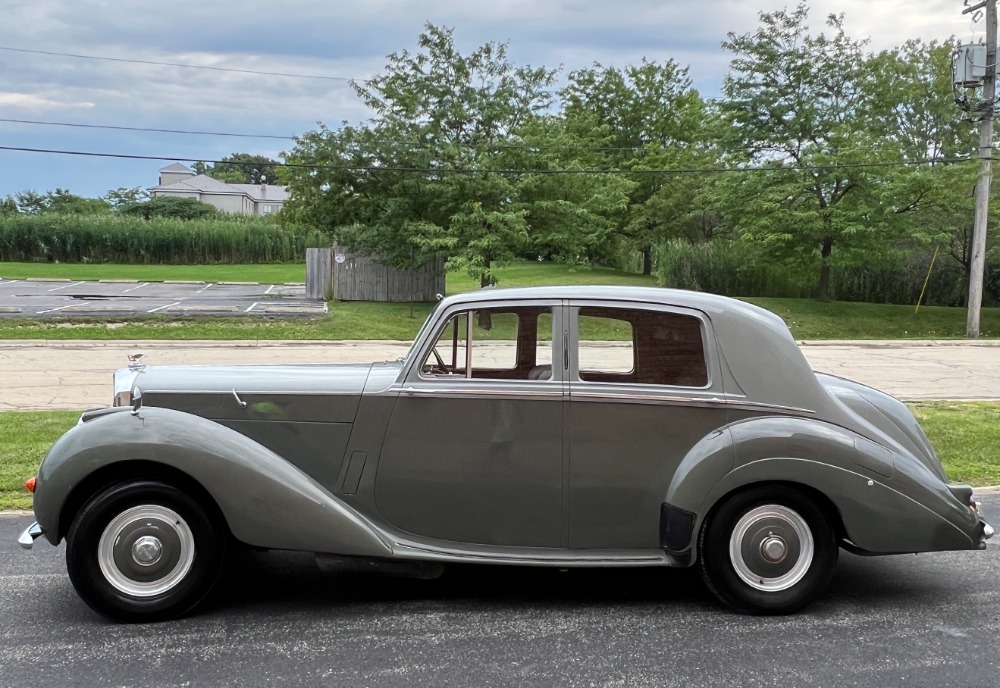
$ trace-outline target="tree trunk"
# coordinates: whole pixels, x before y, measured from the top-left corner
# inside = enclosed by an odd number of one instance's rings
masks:
[[[484,259],[484,272],[481,277],[481,288],[492,286],[495,282],[489,270],[491,263],[491,258],[488,254]],[[492,328],[491,312],[488,310],[481,310],[478,314],[478,324],[481,329],[488,331]]]
[[[830,301],[829,289],[830,275],[830,257],[832,252],[833,240],[830,236],[823,239],[821,252],[822,260],[822,264],[817,295],[818,300],[823,301]]]
[[[649,277],[652,273],[652,248],[650,245],[646,245],[641,249],[642,253],[642,261],[643,263],[642,274]]]

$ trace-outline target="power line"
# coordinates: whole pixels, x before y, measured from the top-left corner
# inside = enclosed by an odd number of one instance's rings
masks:
[[[0,118],[0,122],[35,125],[41,125],[108,130],[114,130],[192,135],[269,139],[290,140],[295,137],[288,136],[226,132],[215,132],[191,130],[183,130],[113,125],[105,125],[78,123],[29,120],[5,118]]]
[[[368,79],[356,79],[349,77],[314,75],[221,67],[178,63],[160,61],[88,55],[37,50],[0,46],[0,50],[12,52],[105,61],[185,68],[269,76],[274,76],[333,81],[366,83]]]
[[[113,130],[190,135],[287,140],[301,138],[292,135],[256,134],[246,133],[172,129],[145,127],[136,127],[117,125],[46,121],[6,118],[0,118],[0,123],[54,126],[103,130]],[[549,150],[576,152],[626,152],[633,151],[639,154],[653,154],[665,151],[664,146],[652,147],[648,144],[628,146],[576,146],[571,144],[557,145],[533,144],[524,143],[520,144],[510,143],[487,146],[489,150]],[[426,141],[412,140],[377,139],[377,143],[390,143],[410,147],[414,150],[436,150],[435,146]],[[839,148],[836,153],[871,153],[871,148]],[[755,152],[755,147],[726,149],[722,153],[736,153]],[[471,144],[454,144],[456,148],[471,149],[477,148]]]
[[[848,169],[905,167],[934,163],[965,163],[974,160],[970,158],[927,158],[907,161],[862,163],[848,163],[794,167],[697,167],[650,170],[626,170],[606,168],[574,169],[498,169],[480,170],[468,168],[387,167],[364,165],[323,165],[303,163],[275,163],[275,166],[304,169],[334,171],[383,172],[402,172],[434,175],[449,174],[474,174],[478,172],[487,172],[500,175],[525,175],[548,174],[575,175],[610,174],[651,175],[746,173],[763,172],[809,172]],[[260,163],[228,160],[209,160],[171,156],[158,156],[4,146],[0,146],[0,150],[35,153],[136,160],[193,162],[254,166]]]

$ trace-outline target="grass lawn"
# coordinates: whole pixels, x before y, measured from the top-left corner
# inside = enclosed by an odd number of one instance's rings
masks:
[[[923,402],[910,405],[937,451],[952,481],[980,486],[1000,484],[1000,457],[995,450],[1000,437],[1000,402]],[[40,412],[0,412],[0,509],[31,509],[31,498],[22,485],[25,480],[35,474],[43,456],[54,441],[77,422],[80,413],[73,411],[44,411]]]
[[[62,319],[0,318],[0,339],[308,339],[412,339],[432,304],[396,304],[353,302],[331,302],[329,316],[314,319],[205,317],[189,318],[150,316],[139,319]],[[964,337],[966,313],[962,308],[924,307],[916,314],[912,306],[839,302],[825,303],[807,299],[750,298],[746,299],[782,315],[797,339],[943,339]],[[64,277],[71,279],[197,279],[207,281],[254,281],[276,283],[303,281],[305,268],[298,264],[177,266],[0,263],[0,276],[5,278]],[[587,284],[656,286],[653,278],[603,268],[577,269],[553,263],[523,262],[499,270],[500,287]],[[983,337],[1000,337],[1000,308],[983,308],[981,329]],[[450,272],[447,277],[447,293],[457,293],[478,289],[478,283],[461,272]]]

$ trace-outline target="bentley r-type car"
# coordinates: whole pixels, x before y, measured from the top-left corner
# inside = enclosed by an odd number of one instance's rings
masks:
[[[834,573],[839,551],[880,554],[983,549],[994,530],[982,520],[969,486],[950,484],[934,451],[906,406],[879,390],[811,370],[781,318],[750,304],[718,296],[654,288],[553,287],[487,290],[439,300],[404,359],[373,364],[163,367],[134,365],[114,373],[113,407],[88,411],[51,449],[31,483],[36,521],[20,538],[26,548],[42,535],[54,546],[65,540],[68,575],[83,600],[102,615],[125,622],[164,619],[186,613],[205,597],[218,575],[226,550],[234,545],[313,552],[323,557],[431,575],[450,562],[566,567],[698,567],[712,592],[738,612],[791,613],[818,597]]]

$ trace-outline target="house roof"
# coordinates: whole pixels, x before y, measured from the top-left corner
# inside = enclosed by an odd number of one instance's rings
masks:
[[[174,163],[160,169],[159,172],[172,172],[176,173],[181,172],[189,173],[193,175],[195,174],[191,169],[184,165],[180,163]]]
[[[265,185],[265,194],[261,196],[261,185],[245,184],[230,184],[229,186],[240,190],[249,195],[256,201],[261,201],[284,202],[290,197],[286,187],[278,185]]]
[[[247,195],[256,202],[264,201],[283,202],[290,197],[285,186],[267,185],[265,193],[262,197],[260,185],[246,184],[229,184],[204,175],[197,175],[192,177],[165,185],[151,186],[150,191],[180,192],[187,191],[197,191],[201,193]]]
[[[166,185],[153,186],[150,190],[161,191],[189,191],[194,190],[202,192],[217,193],[242,194],[244,192],[225,183],[214,179],[205,175],[198,175]]]

